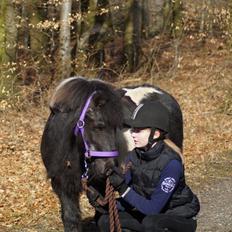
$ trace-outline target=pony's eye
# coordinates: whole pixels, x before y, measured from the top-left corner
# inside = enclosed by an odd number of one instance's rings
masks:
[[[102,130],[104,130],[105,127],[102,125],[103,126],[98,126],[97,129]]]
[[[96,129],[100,130],[104,130],[105,128],[105,124],[103,123],[99,123],[96,125]]]

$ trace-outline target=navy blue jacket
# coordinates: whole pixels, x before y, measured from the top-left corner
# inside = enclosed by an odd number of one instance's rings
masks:
[[[181,160],[178,154],[176,153],[162,141],[159,141],[153,148],[146,152],[144,152],[139,149],[134,150],[128,155],[127,164],[129,161],[132,165],[125,175],[126,182],[130,187],[122,196],[125,201],[145,215],[152,215],[160,213],[174,214],[186,217],[192,217],[196,215],[200,209],[199,202],[197,198],[185,183],[184,170]]]

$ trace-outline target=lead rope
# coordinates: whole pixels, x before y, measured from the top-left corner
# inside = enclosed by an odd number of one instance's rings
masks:
[[[105,198],[103,199],[98,199],[97,202],[102,206],[107,205],[105,204],[109,203],[109,218],[110,232],[121,232],[121,224],[119,219],[118,210],[116,204],[115,194],[113,186],[110,183],[109,178],[107,178],[106,183]],[[87,178],[82,178],[82,187],[84,191],[93,191],[88,187],[87,182]]]
[[[120,232],[121,232],[121,226],[119,218],[118,211],[116,204],[115,194],[113,186],[110,183],[109,178],[107,178],[106,187],[106,197],[108,198],[109,206],[109,216],[110,232],[115,232],[113,231]]]

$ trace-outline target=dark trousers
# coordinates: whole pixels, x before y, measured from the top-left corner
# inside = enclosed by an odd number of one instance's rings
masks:
[[[131,215],[130,213],[126,212],[119,212],[119,216],[122,229],[122,231],[141,232],[195,232],[196,230],[197,224],[196,220],[191,219],[187,219],[183,217],[179,216],[171,215],[160,214],[156,215],[142,217],[138,217],[138,214]],[[97,225],[100,231],[101,232],[109,232],[109,214],[105,214],[98,217],[97,218]]]
[[[197,221],[191,218],[187,219],[181,216],[158,214],[159,215],[147,216],[143,219],[142,224],[144,225],[145,229],[146,232],[165,232],[163,231],[172,232],[195,232],[196,230],[197,225]]]

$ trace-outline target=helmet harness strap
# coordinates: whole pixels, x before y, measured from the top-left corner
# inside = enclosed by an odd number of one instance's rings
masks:
[[[148,143],[145,148],[147,150],[149,150],[156,141],[158,141],[158,138],[155,138],[154,140],[154,136],[156,128],[152,127],[151,130],[148,140]]]
[[[147,151],[151,148],[154,143],[165,138],[165,132],[164,134],[161,130],[160,132],[160,136],[158,138],[154,138],[155,131],[158,129],[153,127],[152,126],[151,131],[148,139],[148,143],[145,147],[145,148]]]

